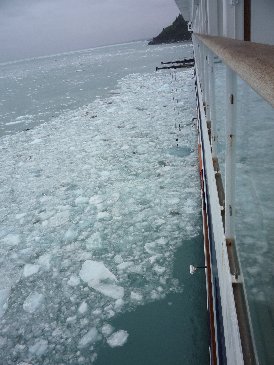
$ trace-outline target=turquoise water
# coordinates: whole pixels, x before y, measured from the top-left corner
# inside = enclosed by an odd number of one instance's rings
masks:
[[[201,229],[201,210],[196,129],[191,122],[195,112],[195,105],[192,70],[155,72],[155,66],[164,61],[187,57],[193,52],[190,45],[169,45],[149,47],[143,42],[127,44],[0,65],[1,89],[1,126],[0,163],[1,169],[0,206],[0,347],[2,363],[6,365],[117,364],[208,364],[208,335],[204,271],[200,271],[192,277],[189,273],[189,264],[200,265],[204,262]]]
[[[174,277],[178,278],[183,287],[183,292],[178,294],[169,294],[162,300],[142,306],[132,312],[126,313],[117,317],[112,323],[116,327],[124,328],[132,335],[125,347],[114,349],[105,346],[98,356],[96,364],[100,365],[109,364],[130,364],[134,365],[145,364],[149,365],[168,364],[176,365],[185,364],[209,364],[208,349],[208,337],[206,303],[206,293],[204,275],[203,271],[197,272],[197,277],[190,277],[187,262],[203,262],[203,251],[202,234],[193,239],[182,243],[182,246],[176,251],[175,255],[173,273]]]

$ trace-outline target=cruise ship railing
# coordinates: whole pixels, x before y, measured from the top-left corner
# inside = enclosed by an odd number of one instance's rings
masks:
[[[211,246],[210,250],[212,265],[212,282],[214,286],[215,320],[216,324],[217,352],[219,363],[236,364],[267,364],[274,363],[274,274],[273,266],[274,252],[274,196],[273,192],[274,172],[274,46],[264,45],[218,37],[194,34],[193,41],[196,65],[196,80],[198,88],[199,110],[208,197],[208,221]]]

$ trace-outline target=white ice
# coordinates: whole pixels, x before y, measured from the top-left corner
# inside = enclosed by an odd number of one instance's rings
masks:
[[[46,346],[36,341],[48,341],[46,354],[53,363],[57,355],[62,357],[64,363],[72,365],[79,363],[88,364],[105,337],[110,346],[119,346],[126,342],[128,334],[124,331],[113,332],[110,320],[120,313],[126,312],[146,303],[164,298],[167,294],[181,290],[180,285],[173,277],[173,264],[175,251],[182,242],[196,235],[200,228],[199,214],[200,208],[199,185],[195,152],[196,136],[191,120],[194,114],[191,108],[183,111],[172,100],[176,87],[181,88],[178,96],[184,104],[192,105],[192,71],[177,72],[177,81],[167,72],[130,75],[120,81],[115,92],[107,99],[98,99],[91,104],[65,113],[49,122],[27,131],[1,138],[0,149],[1,182],[0,189],[1,203],[0,216],[0,288],[10,291],[0,293],[2,313],[0,323],[6,343],[1,350],[3,361],[12,363],[15,350],[14,336],[19,335],[21,345],[32,349],[33,353],[40,353]],[[193,151],[182,158],[176,146],[177,134],[183,150]],[[26,349],[18,358],[18,362],[29,361]],[[186,125],[180,132],[173,126],[180,121]],[[35,365],[42,365],[44,358],[36,355]],[[72,352],[73,344],[79,347],[77,352]],[[90,356],[85,358],[86,351]]]
[[[8,289],[0,289],[0,319],[3,316],[8,306],[8,301],[10,290]]]
[[[76,286],[80,284],[80,280],[78,276],[73,275],[69,278],[68,282],[68,285],[73,286],[71,287]]]
[[[114,332],[109,338],[108,336],[107,343],[108,343],[110,347],[119,347],[124,345],[127,341],[129,335],[127,331],[122,330],[118,330],[120,331]]]
[[[28,277],[33,275],[37,273],[39,271],[40,267],[39,265],[30,264],[26,264],[24,267],[23,273],[24,277]]]
[[[104,324],[102,328],[101,329],[101,333],[106,337],[110,335],[111,335],[111,334],[114,330],[114,328],[109,324]]]
[[[23,308],[26,312],[31,313],[33,313],[37,311],[42,304],[44,300],[44,295],[40,293],[34,292],[33,292],[26,298],[23,304]]]
[[[140,293],[137,293],[132,291],[130,295],[131,299],[134,301],[142,301],[143,297]]]
[[[79,274],[80,278],[84,281],[88,283],[99,283],[100,281],[109,280],[116,283],[117,279],[114,274],[109,271],[106,267],[103,262],[99,262],[90,260],[86,260],[83,264]]]
[[[48,346],[48,341],[41,339],[42,340],[37,340],[33,345],[29,347],[29,352],[33,355],[38,357],[44,355],[46,353]]]
[[[98,262],[90,260],[86,260],[83,264],[79,274],[80,278],[84,281],[88,283],[88,285],[102,294],[114,299],[121,299],[124,295],[124,288],[113,283],[117,282],[117,279],[114,274],[109,271],[106,267],[103,262]]]
[[[78,346],[79,348],[83,348],[91,344],[92,344],[100,339],[100,337],[96,328],[94,327],[93,326],[80,340]]]
[[[43,269],[47,271],[50,270],[51,264],[51,258],[52,258],[50,254],[43,254],[45,255],[41,255],[37,261],[37,262]]]
[[[78,309],[78,312],[82,314],[86,313],[88,309],[88,306],[86,302],[85,301],[81,303]]]
[[[5,236],[2,240],[3,243],[9,245],[15,246],[19,244],[20,242],[20,236],[17,234],[9,234]]]
[[[109,297],[113,299],[120,299],[124,297],[124,288],[120,286],[111,284],[98,283],[94,282],[90,282],[89,285],[90,286],[102,294]]]

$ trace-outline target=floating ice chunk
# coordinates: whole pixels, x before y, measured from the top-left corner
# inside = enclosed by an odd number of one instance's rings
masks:
[[[97,247],[101,245],[102,241],[101,237],[100,232],[95,232],[87,241],[87,246],[88,248],[92,248]]]
[[[197,268],[195,266],[191,265],[190,266],[190,274],[192,275],[196,272]]]
[[[98,334],[97,328],[93,327],[83,336],[79,342],[78,346],[79,348],[83,348],[90,344],[95,342],[99,340],[100,338]]]
[[[161,254],[157,254],[152,256],[149,258],[150,263],[153,264],[163,256]]]
[[[0,336],[0,348],[2,348],[6,345],[7,341],[7,338]]]
[[[114,274],[109,271],[102,262],[93,261],[91,260],[87,260],[83,264],[79,274],[80,278],[84,281],[88,283],[89,286],[98,291],[102,294],[110,297],[114,299],[118,299],[124,297],[124,289],[119,286],[114,284],[113,282],[117,282],[117,279]]]
[[[20,242],[20,236],[17,234],[9,234],[5,236],[2,241],[6,244],[14,246],[18,245]]]
[[[103,280],[107,280],[108,279],[112,281],[117,281],[117,279],[113,273],[107,269],[103,262],[99,262],[90,260],[86,260],[83,264],[79,274],[81,279],[86,282],[88,283],[93,282],[98,283]]]
[[[100,316],[102,314],[102,310],[101,309],[97,309],[92,312],[95,316]]]
[[[123,259],[121,255],[116,255],[114,258],[114,262],[117,264],[119,264],[123,262]]]
[[[8,289],[1,289],[0,292],[0,319],[3,316],[8,306],[8,302],[10,290]]]
[[[121,150],[126,150],[130,148],[128,145],[123,145],[121,148]]]
[[[171,197],[167,199],[168,203],[171,205],[175,205],[180,203],[180,199],[176,197]]]
[[[103,326],[101,330],[101,333],[106,337],[112,334],[110,333],[113,333],[114,329],[110,324],[107,324],[103,325]]]
[[[33,292],[27,297],[23,304],[23,308],[26,312],[30,313],[34,313],[35,311],[39,309],[39,308],[42,304],[44,300],[44,296],[42,294],[35,292]]]
[[[130,296],[133,301],[140,301],[144,298],[143,297],[140,293],[138,293],[132,291]]]
[[[26,264],[24,267],[23,273],[24,277],[28,277],[33,275],[37,273],[39,271],[40,267],[39,265],[30,264]]]
[[[166,238],[162,237],[156,241],[159,245],[166,245],[168,241]]]
[[[26,216],[26,213],[19,213],[21,214],[17,214],[16,213],[15,218],[19,220]]]
[[[96,353],[93,353],[90,357],[90,359],[91,363],[95,362],[98,356]]]
[[[156,243],[154,242],[150,242],[145,244],[145,248],[146,252],[148,252],[150,254],[155,254],[156,252],[155,253]]]
[[[97,218],[98,220],[105,219],[110,217],[110,214],[109,213],[104,211],[105,212],[100,212],[97,214]]]
[[[121,330],[118,331],[114,333],[107,339],[107,344],[108,342],[109,346],[113,348],[114,347],[123,346],[127,341],[128,336],[129,336],[127,331]]]
[[[79,254],[78,257],[80,261],[85,260],[87,260],[93,258],[93,254],[92,256],[91,252],[83,252]]]
[[[115,306],[114,304],[115,309],[119,311],[124,305],[125,304],[123,299],[121,297],[119,300],[118,298],[115,302]]]
[[[58,338],[62,337],[63,332],[62,329],[57,327],[57,328],[54,329],[52,333],[52,336],[55,337],[60,337]]]
[[[69,228],[65,234],[64,239],[66,240],[64,241],[70,242],[74,241],[78,236],[78,231],[72,228]]]
[[[38,262],[38,263],[43,269],[48,271],[50,268],[51,255],[49,254],[45,254],[40,256],[37,262]]]
[[[89,200],[88,198],[81,196],[77,197],[75,200],[75,204],[77,205],[88,204]]]
[[[113,310],[109,310],[106,312],[107,318],[111,318],[115,316],[115,312]]]
[[[102,203],[104,200],[105,199],[101,196],[99,195],[95,195],[93,196],[89,199],[89,203],[94,205],[98,205]]]
[[[130,266],[128,269],[129,272],[137,274],[142,274],[143,270],[142,265],[132,265],[134,266]]]
[[[33,355],[38,357],[44,355],[46,353],[48,346],[48,341],[42,339],[35,342],[34,345],[30,346],[29,348],[29,352]]]
[[[73,286],[73,287],[78,285],[80,284],[80,280],[79,277],[78,277],[74,275],[72,275],[68,281],[68,285]]]
[[[156,219],[154,223],[159,226],[164,224],[167,222],[163,219],[157,219],[157,221]]]
[[[88,306],[86,302],[85,301],[81,303],[78,309],[78,312],[82,314],[86,313],[88,309]]]
[[[26,345],[17,344],[14,348],[15,352],[21,352],[25,350],[26,349]]]
[[[125,261],[127,262],[123,262],[117,266],[117,269],[120,270],[125,270],[129,268],[129,267],[133,265],[133,262],[131,261]]]
[[[120,286],[109,284],[89,284],[89,286],[90,286],[101,293],[102,294],[112,298],[113,299],[118,299],[123,298],[124,294],[124,288]]]
[[[69,221],[70,214],[69,210],[63,210],[65,211],[58,212],[53,216],[49,219],[48,223],[50,227],[57,227],[66,223]]]
[[[159,265],[155,265],[153,268],[153,269],[156,273],[160,275],[164,273],[166,270],[166,268]]]
[[[157,300],[161,298],[161,295],[154,290],[153,289],[151,293],[151,297],[153,300]]]
[[[67,323],[71,323],[76,321],[77,317],[75,316],[70,316],[72,317],[68,317],[66,320]]]

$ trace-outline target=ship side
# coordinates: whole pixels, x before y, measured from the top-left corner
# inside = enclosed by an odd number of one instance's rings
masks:
[[[189,28],[193,33],[192,37],[195,63],[195,85],[197,112],[199,164],[201,187],[208,312],[210,331],[210,364],[266,364],[274,363],[274,350],[273,265],[274,252],[271,221],[274,217],[270,207],[274,205],[274,200],[271,187],[271,180],[274,176],[273,159],[274,153],[270,136],[274,123],[274,2],[270,0],[175,0],[180,11],[189,24]]]

